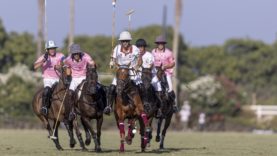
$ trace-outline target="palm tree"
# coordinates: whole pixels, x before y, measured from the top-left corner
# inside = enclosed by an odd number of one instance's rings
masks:
[[[173,86],[173,88],[176,93],[177,96],[178,94],[177,90],[178,82],[178,78],[177,80],[178,72],[177,74],[178,68],[178,54],[179,40],[180,26],[180,22],[182,10],[182,0],[175,0],[175,24],[174,31],[173,46],[173,50],[174,56],[176,63],[174,71]],[[178,99],[177,97],[176,99]]]

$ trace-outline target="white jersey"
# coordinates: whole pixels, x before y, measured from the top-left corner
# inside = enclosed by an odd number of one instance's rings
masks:
[[[142,57],[142,67],[145,68],[151,68],[151,67],[154,62],[154,56],[151,54],[153,53],[151,53],[147,51],[146,51],[144,55]]]
[[[122,47],[121,45],[117,45],[114,49],[113,53],[113,57],[115,60],[117,64],[122,65],[126,65],[130,64],[130,68],[135,67],[137,64],[138,59],[139,55],[139,50],[136,46],[132,45],[129,52],[127,54],[122,52]]]

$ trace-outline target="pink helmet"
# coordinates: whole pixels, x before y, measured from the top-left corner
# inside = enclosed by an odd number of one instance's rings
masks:
[[[159,35],[161,36],[156,37],[155,43],[162,43],[166,44],[167,43],[166,39],[164,35]]]

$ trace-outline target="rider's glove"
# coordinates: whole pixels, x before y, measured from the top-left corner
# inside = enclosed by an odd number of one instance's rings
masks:
[[[45,63],[48,59],[48,53],[47,52],[45,53],[43,59],[44,57],[44,61]]]
[[[114,61],[112,59],[109,64],[110,68],[112,69],[114,65]]]

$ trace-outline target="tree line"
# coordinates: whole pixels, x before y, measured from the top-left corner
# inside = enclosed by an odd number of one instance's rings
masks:
[[[200,77],[210,75],[220,78],[224,77],[234,84],[239,91],[244,93],[245,99],[242,100],[245,105],[251,103],[251,95],[255,94],[257,98],[257,103],[264,104],[277,104],[275,95],[277,88],[275,85],[277,82],[277,42],[271,44],[267,44],[261,41],[253,40],[248,38],[232,39],[228,40],[222,45],[214,45],[199,47],[193,47],[186,44],[184,38],[186,36],[180,36],[179,45],[178,66],[178,80],[179,84],[188,84]],[[30,71],[33,71],[32,67],[33,63],[36,59],[36,42],[34,34],[26,32],[21,33],[15,32],[7,32],[1,20],[0,21],[0,74],[8,73],[10,68],[20,64],[27,66]],[[0,95],[0,115],[32,116],[30,105],[33,96],[39,85],[30,82],[26,82],[20,76],[14,75],[5,83],[1,82]],[[80,44],[83,50],[89,53],[94,59],[98,66],[98,71],[102,73],[112,73],[108,66],[112,49],[111,40],[111,36],[90,36],[82,35],[75,37],[74,42]],[[133,39],[131,43],[135,43],[136,39],[143,38],[150,44],[147,48],[150,52],[155,47],[154,43],[156,36],[160,35],[162,31],[161,27],[157,25],[152,25],[145,27],[136,29],[131,32]],[[167,27],[167,47],[172,48],[173,32],[173,27]],[[63,46],[59,50],[67,55],[68,39],[66,38]]]

